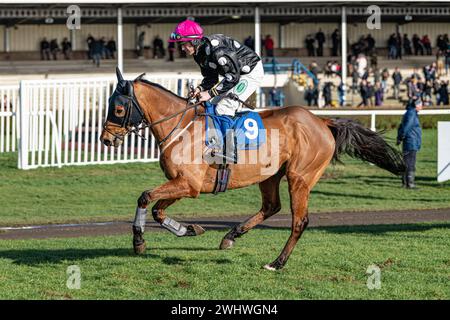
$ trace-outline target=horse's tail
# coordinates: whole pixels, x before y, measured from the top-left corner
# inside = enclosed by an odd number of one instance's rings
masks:
[[[375,132],[365,127],[356,121],[347,119],[327,119],[326,122],[332,133],[335,139],[335,150],[333,160],[338,161],[341,154],[347,154],[351,156],[374,164],[381,168],[386,170],[396,175],[402,175],[405,171],[406,167],[400,152],[385,141],[380,133]]]

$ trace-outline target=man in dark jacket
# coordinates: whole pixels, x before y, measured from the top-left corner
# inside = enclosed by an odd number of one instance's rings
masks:
[[[397,101],[399,97],[400,88],[400,85],[403,79],[401,73],[398,66],[397,68],[396,66],[394,73],[392,74],[393,84],[394,97]]]
[[[320,28],[319,31],[316,33],[315,38],[316,39],[318,44],[317,51],[317,56],[323,56],[323,45],[325,41],[325,35]]]
[[[411,90],[406,108],[407,110],[402,119],[402,121],[398,130],[397,141],[397,145],[403,143],[403,157],[406,164],[406,169],[402,181],[405,188],[415,188],[416,154],[421,149],[422,133],[418,113],[422,108],[422,104],[419,90]],[[412,79],[410,86],[415,84],[416,79]]]

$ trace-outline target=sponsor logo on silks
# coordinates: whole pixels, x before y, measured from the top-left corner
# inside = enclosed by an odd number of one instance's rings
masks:
[[[236,94],[242,94],[240,93],[244,92],[248,85],[248,81],[244,79],[245,80],[241,80],[236,86],[234,90]]]

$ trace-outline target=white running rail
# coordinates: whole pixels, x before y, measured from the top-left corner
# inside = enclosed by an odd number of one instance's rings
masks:
[[[31,169],[41,167],[73,165],[103,164],[137,162],[150,162],[159,160],[159,151],[154,139],[148,128],[142,131],[145,140],[138,136],[132,135],[125,137],[123,145],[117,149],[104,146],[99,139],[108,109],[108,99],[116,86],[116,80],[112,78],[90,78],[92,79],[56,80],[25,80],[20,83],[20,118],[21,128],[18,167],[22,169]],[[190,78],[173,77],[173,75],[163,76],[157,78],[147,77],[147,79],[183,96],[187,95],[188,82],[198,80]]]
[[[16,118],[18,110],[19,102],[19,85],[0,85],[0,153],[13,152],[17,150],[17,133],[20,131],[16,128],[18,123]]]

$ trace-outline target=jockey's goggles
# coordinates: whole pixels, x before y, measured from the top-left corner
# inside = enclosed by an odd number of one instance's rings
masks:
[[[201,35],[189,35],[183,36],[177,33],[173,32],[172,32],[170,36],[170,40],[180,41],[182,39],[189,38],[187,39],[192,39],[192,40],[201,38]]]

